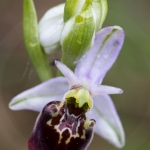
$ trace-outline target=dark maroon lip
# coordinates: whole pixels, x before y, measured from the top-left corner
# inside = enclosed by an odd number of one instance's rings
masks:
[[[29,150],[85,150],[86,148],[90,143],[93,137],[93,129],[95,124],[95,120],[89,120],[86,118],[85,111],[82,112],[82,111],[78,109],[73,111],[72,110],[70,114],[68,110],[70,106],[71,105],[66,106],[65,102],[62,106],[62,102],[58,101],[54,101],[49,103],[44,107],[44,108],[39,117],[35,125],[34,130],[29,140],[28,145]],[[89,126],[84,126],[87,121],[89,122]],[[77,114],[73,115],[73,113],[74,112]],[[70,109],[73,109],[72,105]]]

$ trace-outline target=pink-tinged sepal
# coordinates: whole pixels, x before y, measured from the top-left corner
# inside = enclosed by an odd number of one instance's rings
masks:
[[[97,32],[94,41],[94,43],[90,50],[81,58],[77,64],[75,71],[75,73],[79,79],[86,80],[88,80],[93,83],[97,84],[101,84],[107,72],[112,66],[116,60],[119,54],[123,44],[124,40],[124,32],[122,28],[118,26],[109,26],[111,27],[106,27]]]
[[[76,110],[76,115],[73,115],[71,111],[73,106],[69,105],[68,105],[64,102],[57,101],[53,101],[46,105],[43,110],[39,116],[37,120],[32,134],[29,140],[28,145],[29,150],[81,150],[85,150],[90,143],[92,139],[93,135],[93,128],[95,124],[95,120],[88,120],[85,115],[85,112],[81,110],[77,109]]]

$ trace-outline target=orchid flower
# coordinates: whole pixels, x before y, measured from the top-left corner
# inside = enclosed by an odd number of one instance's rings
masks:
[[[111,86],[101,85],[104,78],[107,72],[115,62],[122,47],[124,39],[124,32],[121,27],[115,26],[111,26],[113,27],[108,27],[104,28],[97,32],[95,37],[94,44],[90,50],[78,61],[74,73],[64,64],[58,61],[55,61],[56,66],[62,73],[65,77],[56,77],[40,84],[40,85],[34,87],[30,89],[25,91],[13,98],[9,105],[10,109],[15,110],[19,110],[26,109],[41,112],[43,108],[46,104],[55,100],[63,100],[73,94],[76,100],[79,105],[83,105],[81,100],[79,100],[79,97],[87,97],[84,99],[88,104],[90,109],[86,115],[89,118],[95,119],[96,123],[95,125],[94,132],[103,138],[107,140],[112,144],[119,148],[123,147],[125,143],[125,137],[123,128],[121,122],[117,113],[114,105],[109,95],[107,94],[121,94],[123,91],[119,88],[113,87]]]

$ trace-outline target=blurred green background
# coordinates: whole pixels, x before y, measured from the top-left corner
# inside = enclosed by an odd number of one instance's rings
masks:
[[[150,0],[108,0],[109,10],[104,26],[117,25],[121,26],[125,30],[126,36],[123,48],[116,62],[105,78],[104,83],[105,84],[111,85],[122,88],[125,92],[121,95],[113,95],[112,97],[123,124],[126,136],[126,146],[121,150],[150,150]],[[23,1],[19,0],[0,0],[0,150],[27,150],[27,141],[31,132],[38,113],[29,111],[21,111],[15,112],[8,109],[8,103],[17,94],[27,89],[40,83],[38,78],[28,59],[23,41],[22,26],[22,7]],[[49,1],[51,0],[35,0],[36,9],[38,14],[38,18],[40,19],[47,9],[57,4],[64,2],[63,0]],[[87,150],[116,150],[116,148],[111,145],[106,141],[95,135],[91,145]],[[59,59],[60,54],[50,57],[50,63],[55,59]]]

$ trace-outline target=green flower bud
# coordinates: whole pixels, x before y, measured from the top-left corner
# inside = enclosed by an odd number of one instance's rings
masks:
[[[60,41],[61,43],[63,52],[62,61],[64,63],[72,69],[74,69],[75,65],[75,61],[76,63],[80,57],[81,58],[84,53],[88,50],[89,50],[93,43],[93,40],[95,36],[95,32],[101,29],[103,23],[105,19],[107,12],[107,0],[67,0],[65,5],[64,14],[64,20],[65,24],[63,29],[62,32]]]
[[[94,18],[92,14],[92,8],[90,5],[84,9],[79,13],[75,15],[66,22],[65,24],[62,32],[60,41],[62,46],[63,53],[62,57],[62,61],[66,64],[72,69],[75,67],[75,62],[90,48],[93,43],[94,36],[95,30],[95,23]]]
[[[67,0],[65,5],[64,14],[64,22],[68,21],[69,19],[75,15],[80,12],[87,6],[91,5],[92,9],[93,17],[95,18],[96,26],[96,31],[99,31],[100,30],[105,19],[107,14],[108,9],[107,4],[107,0],[77,0],[75,1],[71,0]]]
[[[64,27],[63,18],[64,8],[64,4],[61,4],[57,6],[52,8],[46,12],[44,16],[42,18],[39,23],[39,36],[41,44],[42,45],[44,49],[46,54],[50,54],[60,49],[61,49],[60,42],[60,36],[62,31],[63,25]]]

